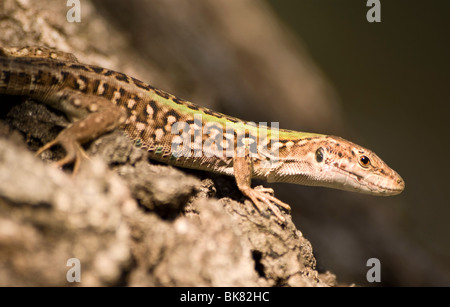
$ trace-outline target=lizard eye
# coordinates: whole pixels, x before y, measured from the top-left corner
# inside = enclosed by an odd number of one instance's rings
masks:
[[[316,151],[315,155],[316,159],[316,161],[320,163],[321,161],[322,163],[324,156],[324,152],[323,154],[324,149],[321,147],[319,147]]]
[[[359,157],[359,163],[361,166],[366,168],[367,167],[370,165],[370,160],[367,156],[363,155]]]

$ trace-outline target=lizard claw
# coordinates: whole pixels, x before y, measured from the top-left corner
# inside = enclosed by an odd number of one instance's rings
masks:
[[[278,219],[280,222],[284,223],[285,219],[282,215],[277,205],[289,211],[291,210],[289,205],[281,201],[272,195],[273,193],[273,189],[260,186],[253,189],[249,188],[242,191],[245,196],[249,197],[255,205],[260,212],[265,211],[265,208],[269,208]]]
[[[61,159],[55,162],[54,165],[59,168],[60,168],[67,164],[74,162],[73,175],[77,175],[81,162],[81,160],[88,157],[82,148],[79,143],[70,138],[65,138],[64,131],[62,131],[55,139],[47,143],[37,150],[36,156],[38,156],[45,151],[58,144],[62,146],[66,152],[66,155]]]
[[[257,186],[253,189],[260,191],[264,193],[266,193],[272,196],[274,196],[274,190],[272,188],[268,188],[261,185]]]

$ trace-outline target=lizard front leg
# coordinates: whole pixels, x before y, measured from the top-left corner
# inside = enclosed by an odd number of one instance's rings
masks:
[[[38,150],[36,154],[38,155],[55,145],[60,144],[64,149],[67,155],[55,164],[60,167],[74,161],[74,174],[78,171],[82,157],[86,155],[80,145],[94,139],[103,134],[114,129],[124,122],[126,118],[126,112],[119,107],[113,104],[107,99],[99,96],[89,95],[85,95],[76,91],[68,89],[64,89],[51,95],[50,99],[58,109],[66,113],[73,123],[59,133],[55,139],[47,143]]]
[[[264,212],[267,208],[271,210],[281,223],[285,222],[285,220],[277,206],[279,206],[289,211],[291,209],[289,205],[281,201],[272,195],[273,193],[273,189],[261,187],[251,188],[251,181],[253,170],[253,163],[247,149],[245,156],[235,155],[233,162],[234,175],[236,179],[237,186],[242,193],[251,200],[260,212]]]

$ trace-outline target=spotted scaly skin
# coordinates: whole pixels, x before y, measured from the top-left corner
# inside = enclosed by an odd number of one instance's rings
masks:
[[[285,219],[277,206],[290,210],[289,206],[274,197],[271,189],[259,187],[251,189],[251,179],[256,178],[274,182],[286,182],[314,186],[321,186],[376,195],[397,195],[406,187],[403,179],[373,152],[339,137],[280,129],[272,129],[210,110],[174,96],[125,74],[96,66],[82,64],[71,54],[43,47],[26,47],[22,48],[0,48],[0,94],[29,96],[65,113],[72,123],[53,140],[42,147],[38,154],[57,144],[63,146],[67,155],[56,163],[60,166],[74,162],[75,173],[84,154],[80,145],[116,128],[121,128],[136,145],[149,150],[151,158],[176,166],[202,170],[234,176],[239,188],[245,196],[249,197],[260,211],[270,209],[282,223]]]

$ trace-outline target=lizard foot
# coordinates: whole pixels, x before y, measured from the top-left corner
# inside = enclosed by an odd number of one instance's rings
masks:
[[[260,212],[264,212],[266,207],[270,209],[280,222],[284,223],[285,219],[282,215],[277,205],[289,211],[291,210],[290,206],[273,196],[273,189],[260,186],[253,189],[251,188],[241,190],[244,195],[251,199],[254,204]]]
[[[66,155],[61,159],[55,162],[54,165],[57,167],[61,167],[67,164],[74,162],[73,173],[75,176],[77,173],[83,157],[89,159],[87,155],[82,148],[80,144],[64,134],[65,130],[63,130],[55,139],[47,143],[40,148],[36,153],[37,157],[38,156],[45,151],[58,144],[62,146],[66,152]]]

